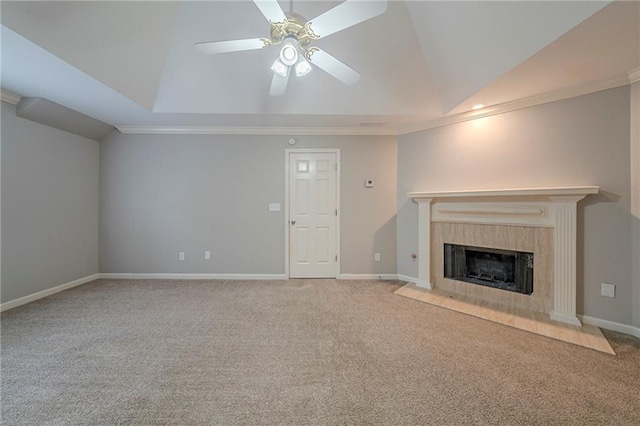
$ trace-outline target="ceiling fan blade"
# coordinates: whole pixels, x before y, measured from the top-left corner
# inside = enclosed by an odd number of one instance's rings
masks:
[[[269,93],[272,96],[279,96],[285,93],[290,73],[290,67],[288,67],[286,77],[282,77],[282,76],[274,72],[272,81]]]
[[[224,41],[203,42],[194,44],[195,49],[202,54],[215,54],[259,49],[267,47],[271,44],[270,40],[263,38],[256,38],[254,39],[248,39]]]
[[[254,0],[254,2],[266,19],[272,23],[284,23],[287,19],[279,4],[277,0]]]
[[[354,85],[360,80],[360,74],[342,62],[331,55],[315,47],[313,47],[307,51],[307,59],[313,64],[334,77],[346,85]]]
[[[377,16],[385,12],[387,8],[387,0],[372,1],[346,0],[346,1],[313,19],[307,24],[312,32],[318,39],[342,30]]]

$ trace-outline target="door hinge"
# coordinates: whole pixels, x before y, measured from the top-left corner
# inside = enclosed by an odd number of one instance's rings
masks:
[[[333,165],[335,166],[335,170],[338,170],[338,164],[336,163]]]
[[[338,216],[338,211],[339,210],[335,209],[335,215]]]
[[[336,254],[335,259],[336,263],[338,261],[338,257]]]

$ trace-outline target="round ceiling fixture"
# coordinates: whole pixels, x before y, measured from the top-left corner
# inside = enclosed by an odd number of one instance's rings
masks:
[[[295,40],[290,41],[286,42],[280,52],[280,59],[285,65],[290,66],[294,65],[298,59],[298,53],[296,45]]]

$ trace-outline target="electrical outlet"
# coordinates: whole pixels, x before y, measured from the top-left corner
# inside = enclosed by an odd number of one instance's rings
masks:
[[[380,253],[375,253],[374,256],[374,261],[378,262],[381,261],[381,257]]]
[[[613,298],[615,297],[615,284],[601,283],[601,296]]]
[[[206,251],[205,250],[204,255],[205,260],[211,260],[211,251]]]
[[[185,259],[185,252],[179,252],[179,259],[180,261],[184,261]]]

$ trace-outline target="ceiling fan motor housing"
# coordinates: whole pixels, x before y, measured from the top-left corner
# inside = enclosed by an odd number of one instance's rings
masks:
[[[300,15],[292,12],[286,14],[287,20],[284,22],[271,23],[271,32],[270,30],[271,42],[276,45],[283,43],[288,38],[295,38],[299,46],[303,48],[305,47],[315,38],[307,23],[306,19]]]

